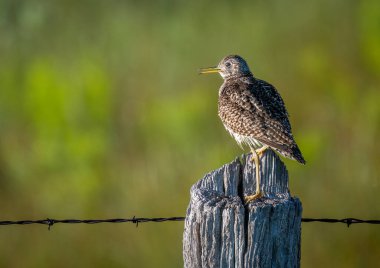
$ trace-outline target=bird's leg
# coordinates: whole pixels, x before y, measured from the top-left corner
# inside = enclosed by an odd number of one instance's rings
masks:
[[[264,152],[270,147],[266,145],[265,145],[260,148],[256,150],[255,151],[259,158],[260,158],[262,157]]]
[[[251,150],[252,152],[252,160],[253,160],[255,164],[256,184],[256,192],[254,195],[246,196],[244,198],[246,204],[263,196],[260,186],[260,172],[259,161],[259,157],[255,150]]]

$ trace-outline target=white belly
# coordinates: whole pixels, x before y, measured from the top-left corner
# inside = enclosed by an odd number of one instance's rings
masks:
[[[241,135],[234,132],[228,128],[226,126],[226,128],[230,134],[237,142],[239,146],[243,149],[243,145],[247,145],[252,149],[258,149],[264,146],[262,143],[250,136]]]

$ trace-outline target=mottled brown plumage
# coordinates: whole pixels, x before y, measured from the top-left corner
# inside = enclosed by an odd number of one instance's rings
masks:
[[[219,91],[218,113],[225,127],[240,145],[245,144],[253,149],[257,149],[265,145],[269,146],[284,156],[296,160],[301,163],[306,163],[295,141],[291,132],[291,127],[283,100],[277,91],[274,86],[262,80],[255,78],[249,69],[247,64],[244,59],[239,56],[233,55],[224,58],[218,65],[219,72],[225,80]]]
[[[245,197],[246,202],[254,200],[263,196],[260,186],[259,163],[259,157],[266,148],[271,148],[275,150],[285,157],[296,160],[305,165],[305,161],[293,137],[287,111],[281,97],[273,85],[254,77],[244,59],[236,55],[231,55],[224,58],[217,67],[201,69],[201,73],[213,73],[217,72],[223,77],[224,81],[219,90],[218,109],[218,113],[225,127],[235,139],[240,146],[246,144],[251,148],[252,156],[256,166],[256,194],[254,195]]]

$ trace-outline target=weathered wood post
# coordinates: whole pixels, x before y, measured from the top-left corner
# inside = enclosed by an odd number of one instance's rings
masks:
[[[253,194],[255,190],[255,167],[250,155],[243,155],[241,162],[237,159],[206,175],[191,188],[191,200],[187,211],[183,241],[184,266],[188,268],[211,267],[300,267],[300,242],[302,205],[298,198],[291,197],[288,187],[288,175],[285,165],[273,151],[267,150],[261,160],[261,179],[265,197],[245,205],[242,199],[243,195]]]

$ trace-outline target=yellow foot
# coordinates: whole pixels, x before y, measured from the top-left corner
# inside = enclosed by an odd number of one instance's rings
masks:
[[[270,147],[266,145],[264,145],[264,146],[256,150],[255,151],[259,158],[261,158],[263,155],[265,151],[266,150]]]
[[[247,196],[244,197],[245,204],[248,204],[250,202],[260,198],[263,197],[263,196],[262,192],[260,192],[258,193],[253,195]]]

